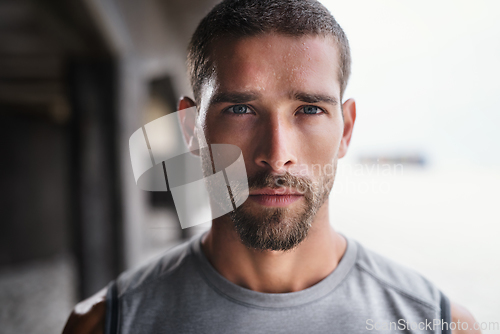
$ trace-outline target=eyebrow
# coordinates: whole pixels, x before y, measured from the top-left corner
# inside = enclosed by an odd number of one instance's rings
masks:
[[[210,100],[210,105],[222,103],[228,103],[241,104],[256,100],[262,95],[257,92],[251,91],[249,92],[221,92],[214,94]],[[337,99],[328,95],[320,94],[313,94],[302,92],[297,92],[295,93],[291,93],[290,95],[292,99],[300,101],[307,103],[317,103],[322,102],[334,105],[338,105]]]
[[[220,92],[213,95],[210,101],[210,105],[221,103],[247,103],[255,100],[259,98],[260,94],[256,92]]]
[[[322,102],[334,105],[338,104],[337,100],[333,97],[327,95],[321,94],[311,94],[302,92],[298,92],[293,94],[292,93],[293,99],[301,101],[307,103],[317,103]]]

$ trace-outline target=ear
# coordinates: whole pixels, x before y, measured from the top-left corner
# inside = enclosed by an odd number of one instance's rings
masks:
[[[179,120],[184,139],[190,152],[195,155],[199,155],[198,150],[199,146],[195,131],[196,119],[196,114],[192,112],[188,112],[186,109],[196,106],[195,102],[188,97],[184,96],[179,100],[177,115],[178,115]]]
[[[338,154],[338,158],[341,158],[345,156],[350,142],[355,121],[356,117],[356,105],[354,99],[349,99],[343,103],[342,108],[343,110],[344,128],[343,134]]]

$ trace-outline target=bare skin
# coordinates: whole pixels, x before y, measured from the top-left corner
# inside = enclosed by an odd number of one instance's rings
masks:
[[[451,332],[454,334],[480,334],[482,331],[474,329],[474,324],[476,321],[471,313],[467,309],[462,306],[455,303],[451,303],[451,314],[453,323],[457,324],[457,328]],[[462,323],[467,323],[466,326]]]
[[[63,331],[63,334],[104,334],[105,307],[106,309],[105,300],[107,288],[104,288],[93,296],[77,304],[70,315]]]
[[[313,165],[325,166],[346,155],[356,117],[356,104],[351,98],[341,105],[340,88],[338,80],[338,59],[336,45],[331,39],[319,36],[289,37],[273,34],[266,34],[260,36],[236,40],[225,40],[214,47],[215,74],[204,86],[199,107],[199,115],[208,143],[224,143],[236,145],[242,150],[248,176],[263,171],[277,175],[286,171],[293,174],[305,171],[311,179],[319,179],[311,173]],[[332,228],[329,219],[327,200],[315,215],[307,238],[291,251],[256,250],[247,247],[240,240],[228,215],[214,220],[211,228],[202,241],[203,250],[211,263],[220,274],[235,284],[255,291],[277,293],[300,291],[318,283],[335,270],[346,249],[346,240]],[[101,292],[96,298],[82,302],[84,307],[77,306],[68,320],[64,333],[99,333],[98,328],[103,321],[104,309]],[[194,120],[187,119],[181,110],[195,106],[191,99],[184,97],[179,102],[180,118],[186,141],[195,146],[198,139],[194,130]],[[470,329],[475,319],[465,310],[453,303],[452,310],[453,319],[470,322]],[[261,204],[249,199],[245,204],[248,211],[257,214],[264,209]],[[291,215],[300,211],[300,200],[289,205]],[[233,107],[243,105],[248,109],[248,113],[235,115]],[[302,112],[306,106],[318,107],[318,113],[313,115]],[[480,333],[475,331],[459,331],[455,333]]]

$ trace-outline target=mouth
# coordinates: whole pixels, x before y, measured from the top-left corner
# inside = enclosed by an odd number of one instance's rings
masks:
[[[284,188],[275,189],[267,188],[251,191],[248,198],[261,205],[269,207],[285,207],[303,198],[303,194],[300,193],[295,190],[288,188],[282,187]]]

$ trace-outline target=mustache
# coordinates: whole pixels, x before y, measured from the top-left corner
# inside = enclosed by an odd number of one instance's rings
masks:
[[[248,178],[248,185],[250,190],[254,190],[268,187],[272,189],[278,189],[282,187],[292,188],[299,192],[303,194],[312,192],[313,186],[312,180],[307,177],[301,177],[291,174],[287,172],[278,175],[270,173],[266,171],[262,171],[255,174]]]

